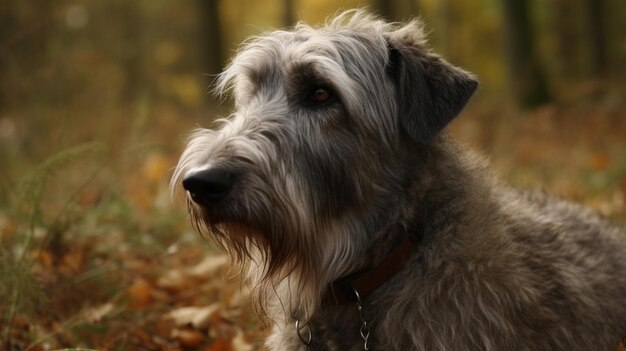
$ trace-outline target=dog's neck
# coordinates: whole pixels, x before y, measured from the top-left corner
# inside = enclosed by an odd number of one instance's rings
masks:
[[[358,302],[366,299],[376,290],[401,271],[413,252],[414,246],[413,239],[408,235],[404,226],[397,224],[391,228],[387,234],[370,247],[365,258],[369,262],[366,268],[348,274],[336,280],[329,285],[322,302],[323,305],[340,305]],[[381,248],[388,246],[390,242],[396,242],[385,256],[380,257]]]
[[[468,199],[450,198],[452,193],[469,198],[473,196],[458,190],[458,185],[449,183],[450,174],[473,174],[467,169],[468,165],[460,163],[461,157],[455,153],[458,149],[449,139],[442,139],[439,145],[430,145],[428,149],[418,153],[413,163],[402,162],[417,165],[406,173],[413,173],[413,180],[407,182],[406,198],[391,199],[388,201],[403,201],[403,205],[387,203],[377,210],[365,213],[366,218],[342,219],[342,225],[331,225],[326,236],[333,240],[320,240],[315,269],[309,272],[294,270],[274,289],[278,299],[276,303],[279,309],[271,313],[273,319],[282,313],[287,318],[286,322],[290,325],[294,319],[308,320],[314,317],[318,310],[325,305],[324,300],[329,285],[345,276],[383,262],[405,237],[389,235],[390,228],[399,223],[408,229],[408,233],[419,246],[427,245],[432,239],[429,227],[440,221],[446,221],[438,213],[442,212],[450,213],[449,209]],[[389,208],[402,208],[407,212],[389,213]],[[480,179],[466,179],[468,183],[480,182]],[[384,290],[385,282],[378,287],[379,292]],[[423,203],[432,203],[431,207],[424,207]],[[424,201],[425,196],[436,201]],[[372,246],[377,249],[369,250]]]
[[[487,171],[486,162],[477,156],[466,151],[453,140],[444,135],[432,145],[407,148],[411,150],[420,150],[416,152],[408,151],[400,163],[413,165],[404,171],[408,180],[402,193],[408,196],[391,200],[400,202],[379,210],[379,216],[368,214],[371,218],[378,218],[378,223],[384,223],[385,218],[390,218],[394,222],[383,224],[382,228],[369,235],[369,241],[365,248],[369,248],[367,252],[353,256],[348,270],[339,275],[344,276],[379,263],[384,260],[405,237],[410,237],[415,245],[427,245],[430,240],[430,227],[438,224],[433,222],[442,220],[440,213],[452,214],[459,204],[466,203],[477,196],[488,196],[489,185],[493,181],[491,174]],[[464,177],[465,182],[472,186],[462,188],[453,180],[460,176]],[[405,212],[390,213],[388,208],[403,208]],[[406,229],[400,235],[392,230],[398,226]],[[471,162],[461,162],[465,159],[471,159]],[[360,234],[365,237],[366,228]],[[359,219],[363,223],[367,220]]]

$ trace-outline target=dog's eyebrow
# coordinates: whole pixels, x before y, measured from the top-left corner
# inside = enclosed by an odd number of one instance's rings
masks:
[[[222,92],[226,89],[232,87],[235,99],[244,99],[253,95],[262,87],[276,82],[280,79],[281,69],[274,62],[266,63],[254,61],[246,57],[246,60],[240,60],[231,65],[223,76],[218,87]]]
[[[258,64],[255,66],[244,66],[242,71],[243,75],[253,83],[258,86],[262,85],[264,81],[270,80],[277,75],[278,75],[280,70],[273,64]]]
[[[352,98],[350,89],[352,84],[352,80],[347,75],[345,71],[338,65],[334,65],[329,62],[321,61],[319,57],[314,60],[303,60],[287,65],[285,72],[285,76],[290,78],[286,82],[287,86],[292,86],[294,91],[298,90],[307,85],[322,85],[331,88],[341,97],[343,102],[346,103],[346,99]]]
[[[320,69],[314,62],[299,62],[294,64],[287,67],[286,77],[293,77],[294,80],[300,80],[305,79],[320,82],[327,82],[328,80],[323,74]]]

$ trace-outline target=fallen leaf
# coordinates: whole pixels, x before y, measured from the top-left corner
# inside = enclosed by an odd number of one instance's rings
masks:
[[[99,306],[90,308],[84,311],[84,316],[87,321],[91,323],[94,323],[99,321],[113,310],[114,304],[110,302]]]
[[[11,236],[15,233],[17,226],[17,225],[12,219],[5,215],[1,213],[0,214],[0,240],[8,239]]]
[[[239,329],[236,334],[231,343],[233,351],[251,351],[253,348],[253,346],[245,340],[244,334],[242,330],[240,329]]]
[[[212,276],[229,261],[227,255],[216,255],[214,256],[208,256],[202,261],[188,270],[188,274],[196,278],[207,278]]]
[[[232,347],[231,348],[231,344],[228,340],[222,339],[216,339],[216,341],[207,348],[207,351],[234,351]]]
[[[184,329],[173,329],[171,337],[178,340],[179,340],[182,345],[187,348],[194,348],[194,349],[198,348],[205,338],[206,338],[204,334],[196,330]]]
[[[146,307],[150,305],[153,301],[151,292],[153,288],[151,284],[146,280],[142,278],[137,278],[133,283],[127,290],[127,294],[129,298],[129,304],[131,308],[137,309],[141,309]]]
[[[185,290],[191,286],[196,285],[198,280],[204,280],[212,277],[229,261],[226,255],[219,255],[217,256],[209,256],[199,263],[189,268],[173,269],[166,273],[157,280],[157,286],[170,290],[177,290],[175,291]]]
[[[157,279],[157,285],[162,288],[170,290],[183,290],[191,284],[190,279],[186,276],[182,270],[178,269],[174,269],[167,272],[162,276]]]
[[[611,160],[609,156],[605,153],[601,152],[597,152],[593,154],[592,154],[590,162],[591,167],[595,170],[605,170],[610,166]]]
[[[171,318],[177,326],[190,325],[197,329],[201,329],[207,327],[211,318],[221,307],[221,303],[215,303],[205,307],[184,307],[176,309],[165,315],[167,318]]]
[[[39,252],[39,256],[38,257],[39,261],[42,265],[43,266],[48,268],[53,266],[54,262],[54,258],[50,251],[45,249],[44,249]]]
[[[63,268],[69,272],[75,272],[79,271],[84,264],[85,258],[85,251],[80,248],[73,248],[67,253],[62,257],[62,262]]]

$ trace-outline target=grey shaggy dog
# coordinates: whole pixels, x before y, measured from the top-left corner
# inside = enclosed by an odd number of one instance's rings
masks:
[[[459,113],[478,85],[473,75],[451,65],[427,48],[421,23],[389,24],[360,10],[343,12],[318,29],[301,23],[292,31],[275,31],[244,42],[233,61],[219,77],[217,90],[234,96],[235,112],[215,130],[199,129],[191,137],[172,178],[172,187],[185,186],[191,218],[200,231],[210,235],[229,252],[252,288],[259,314],[274,325],[266,344],[272,350],[406,350],[611,350],[626,334],[626,235],[586,208],[536,192],[518,191],[500,183],[488,169],[486,162],[440,132]],[[354,304],[326,304],[324,297],[333,281],[385,260],[404,234],[414,245],[409,259],[369,296],[361,301],[361,314]],[[401,235],[392,235],[394,226],[402,227]],[[366,346],[360,332],[370,333]]]

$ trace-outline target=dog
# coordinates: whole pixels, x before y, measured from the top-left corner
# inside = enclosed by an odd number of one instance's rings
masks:
[[[626,234],[588,209],[538,192],[515,190],[501,183],[488,167],[487,162],[447,136],[442,130],[459,114],[478,86],[476,78],[433,53],[427,46],[421,22],[387,23],[361,9],[343,12],[317,28],[300,23],[292,30],[278,30],[247,41],[215,83],[218,93],[233,95],[235,112],[214,130],[200,129],[193,133],[172,177],[172,188],[184,187],[192,223],[226,249],[250,285],[259,315],[273,326],[265,345],[274,350],[611,350],[626,334]]]

